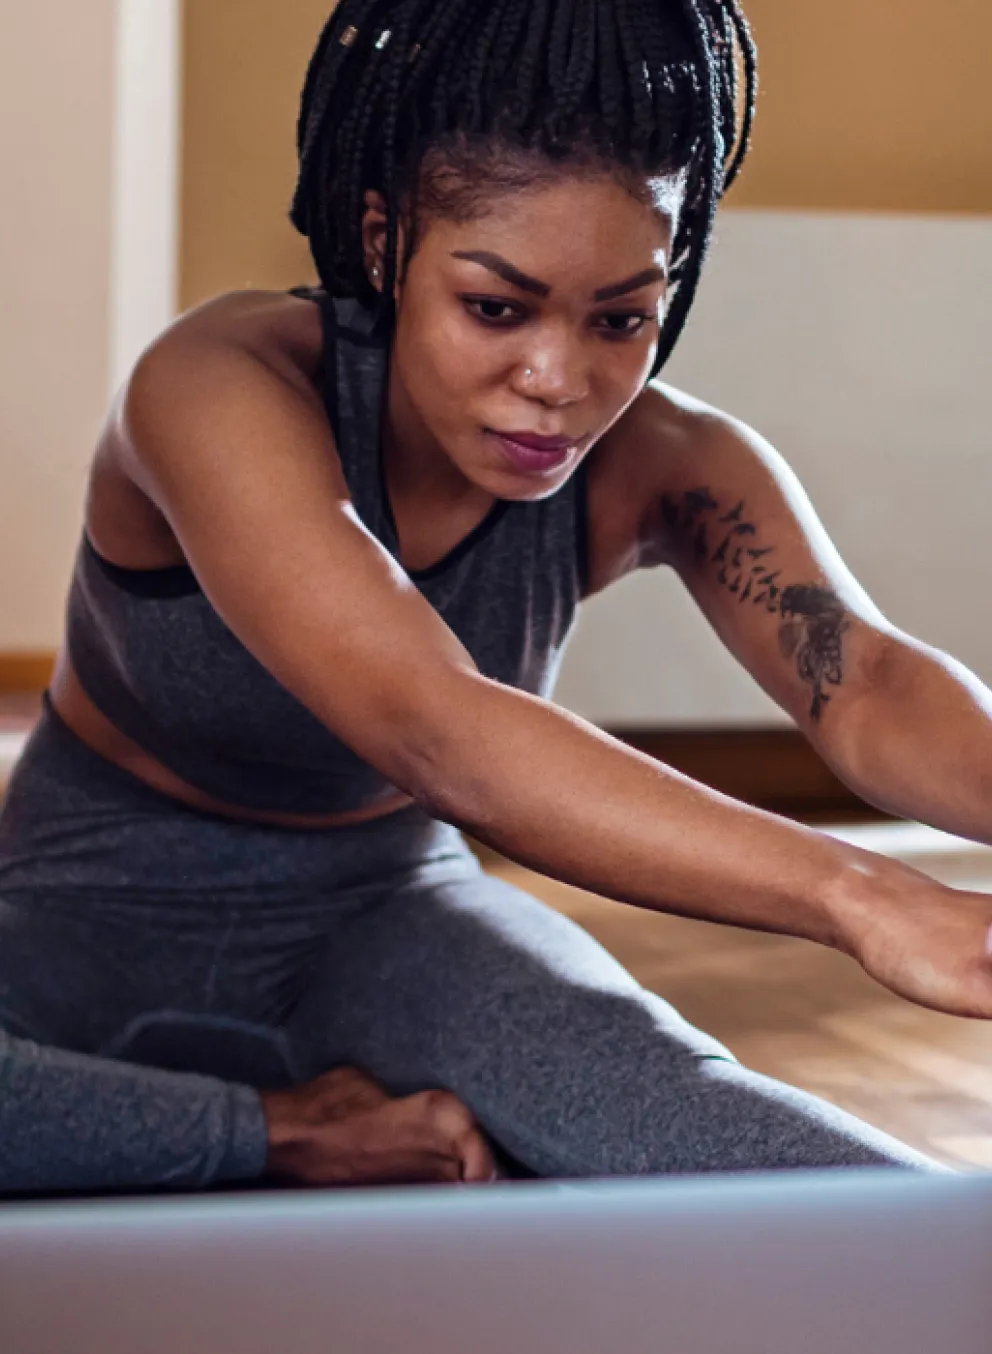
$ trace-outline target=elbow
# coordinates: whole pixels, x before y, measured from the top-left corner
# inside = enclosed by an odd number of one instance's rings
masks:
[[[486,680],[476,677],[467,690],[462,683],[458,692],[446,696],[439,690],[414,719],[405,719],[403,734],[393,742],[391,760],[397,764],[389,773],[391,780],[433,817],[473,831],[483,820],[485,805],[488,801],[484,746],[479,718],[476,714],[476,685]]]
[[[879,631],[871,633],[861,644],[850,680],[840,691],[831,693],[821,725],[806,726],[807,737],[830,770],[853,792],[867,798],[865,791],[870,780],[870,770],[877,723],[891,705],[894,693],[904,684],[904,667],[898,660],[905,657],[905,645],[893,635]]]
[[[430,816],[445,821],[451,821],[451,814],[456,804],[464,798],[459,792],[459,777],[443,747],[443,739],[421,738],[408,743],[399,759],[393,758],[395,765],[389,776],[391,783],[408,795]]]

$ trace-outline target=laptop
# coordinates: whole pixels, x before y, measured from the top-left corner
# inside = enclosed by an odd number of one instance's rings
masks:
[[[992,1175],[930,1176],[859,1171],[554,1182],[509,1182],[488,1187],[423,1187],[17,1203],[0,1206],[0,1350],[8,1354],[984,1354],[992,1350]]]

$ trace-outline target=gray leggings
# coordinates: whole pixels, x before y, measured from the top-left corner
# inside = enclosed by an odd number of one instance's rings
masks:
[[[820,1100],[742,1068],[723,1045],[689,1025],[664,1000],[647,992],[587,933],[528,894],[484,874],[458,832],[414,807],[377,822],[328,831],[297,831],[232,822],[186,809],[94,754],[63,724],[47,701],[44,714],[14,772],[0,816],[0,1194],[206,1189],[265,1179],[266,1131],[259,1091],[297,1084],[341,1064],[364,1068],[400,1095],[444,1087],[462,1099],[518,1173],[555,1178],[883,1164],[938,1171],[939,1165]]]

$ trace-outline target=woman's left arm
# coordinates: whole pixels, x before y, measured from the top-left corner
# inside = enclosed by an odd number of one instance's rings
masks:
[[[956,659],[908,635],[889,622],[847,569],[789,464],[764,438],[742,423],[663,385],[647,390],[624,429],[651,466],[653,481],[642,531],[642,563],[672,565],[728,649],[796,723],[838,777],[865,800],[890,813],[992,845],[992,691]]]

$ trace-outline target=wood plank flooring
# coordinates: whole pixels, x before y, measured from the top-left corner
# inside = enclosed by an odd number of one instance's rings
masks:
[[[846,957],[810,943],[650,913],[597,897],[488,856],[485,867],[566,914],[589,931],[647,987],[673,1003],[690,1021],[717,1036],[748,1066],[822,1096],[938,1158],[957,1167],[992,1169],[992,1022],[967,1021],[923,1010],[883,990]],[[958,886],[992,892],[992,850],[969,846],[903,825],[859,828],[861,843],[894,855],[907,849],[916,867]],[[37,697],[0,696],[0,738],[18,739],[31,727],[39,709]]]

